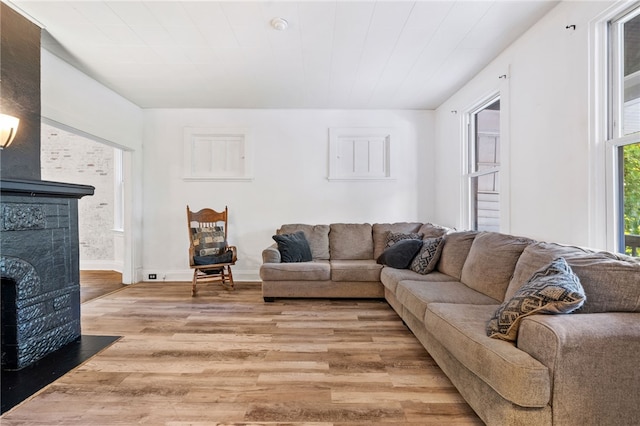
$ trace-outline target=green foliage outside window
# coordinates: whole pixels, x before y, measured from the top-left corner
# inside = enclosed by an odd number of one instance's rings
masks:
[[[623,162],[624,166],[624,234],[640,235],[640,143],[624,146]],[[631,255],[631,247],[626,247],[627,253]]]

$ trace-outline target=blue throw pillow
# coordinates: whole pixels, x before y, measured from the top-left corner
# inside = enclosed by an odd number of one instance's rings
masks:
[[[417,239],[405,239],[397,242],[388,248],[384,250],[382,254],[377,258],[377,263],[398,269],[407,269],[422,246],[423,242]]]
[[[273,239],[276,241],[281,257],[282,263],[297,262],[304,262],[312,260],[312,253],[308,242],[303,231],[297,231],[297,232],[290,234],[273,235]]]

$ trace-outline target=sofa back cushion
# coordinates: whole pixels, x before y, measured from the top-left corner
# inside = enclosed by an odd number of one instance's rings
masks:
[[[373,258],[376,259],[380,256],[386,247],[388,232],[399,233],[417,233],[422,225],[421,223],[416,223],[401,222],[397,223],[375,223],[372,227],[374,250]]]
[[[517,262],[523,251],[534,240],[493,232],[481,232],[475,238],[463,267],[461,277],[462,282],[473,289],[499,301],[503,301]]]
[[[436,238],[444,235],[451,231],[450,229],[442,226],[437,225],[430,223],[426,223],[421,226],[417,232],[423,234],[423,239]]]
[[[372,225],[367,223],[361,224],[354,224],[339,223],[330,225],[329,239],[330,255],[332,260],[346,260],[373,259],[374,250],[373,248]]]
[[[330,229],[328,225],[287,224],[286,224],[276,231],[278,235],[285,234],[293,234],[299,231],[303,232],[310,246],[312,257],[315,260],[329,260],[329,231]]]
[[[477,231],[461,231],[459,232],[452,232],[445,235],[444,243],[437,268],[438,271],[460,280],[462,269],[474,239],[478,233]]]
[[[514,273],[504,298],[510,298],[533,274],[539,268],[559,257],[563,257],[580,280],[586,295],[586,300],[583,306],[575,313],[624,312],[640,312],[640,260],[622,255],[606,252],[601,252],[588,249],[545,242],[536,242],[525,249],[517,263]]]

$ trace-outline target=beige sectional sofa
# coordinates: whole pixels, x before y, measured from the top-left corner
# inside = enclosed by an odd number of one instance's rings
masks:
[[[277,233],[303,231],[311,247],[313,261],[297,263],[280,263],[277,245],[265,249],[260,272],[265,300],[281,297],[384,297],[422,344],[485,423],[492,425],[630,425],[640,423],[640,261],[625,256],[544,242],[499,233],[467,231],[453,232],[433,224],[398,223],[382,224],[284,225]],[[587,298],[581,308],[570,314],[525,316],[521,321],[515,342],[487,337],[487,324],[502,303],[510,299],[534,273],[560,257],[564,258],[581,283]],[[388,233],[421,233],[425,239],[445,235],[436,269],[426,274],[379,265],[375,261],[384,250]]]

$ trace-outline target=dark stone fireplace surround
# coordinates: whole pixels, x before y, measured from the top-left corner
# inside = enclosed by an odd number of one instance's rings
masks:
[[[95,193],[93,186],[43,181],[11,180],[0,180],[0,228],[2,235],[0,246],[0,274],[2,278],[2,314],[1,321],[2,337],[1,348],[2,369],[21,369],[74,341],[80,337],[80,306],[79,251],[77,208],[78,198]]]

